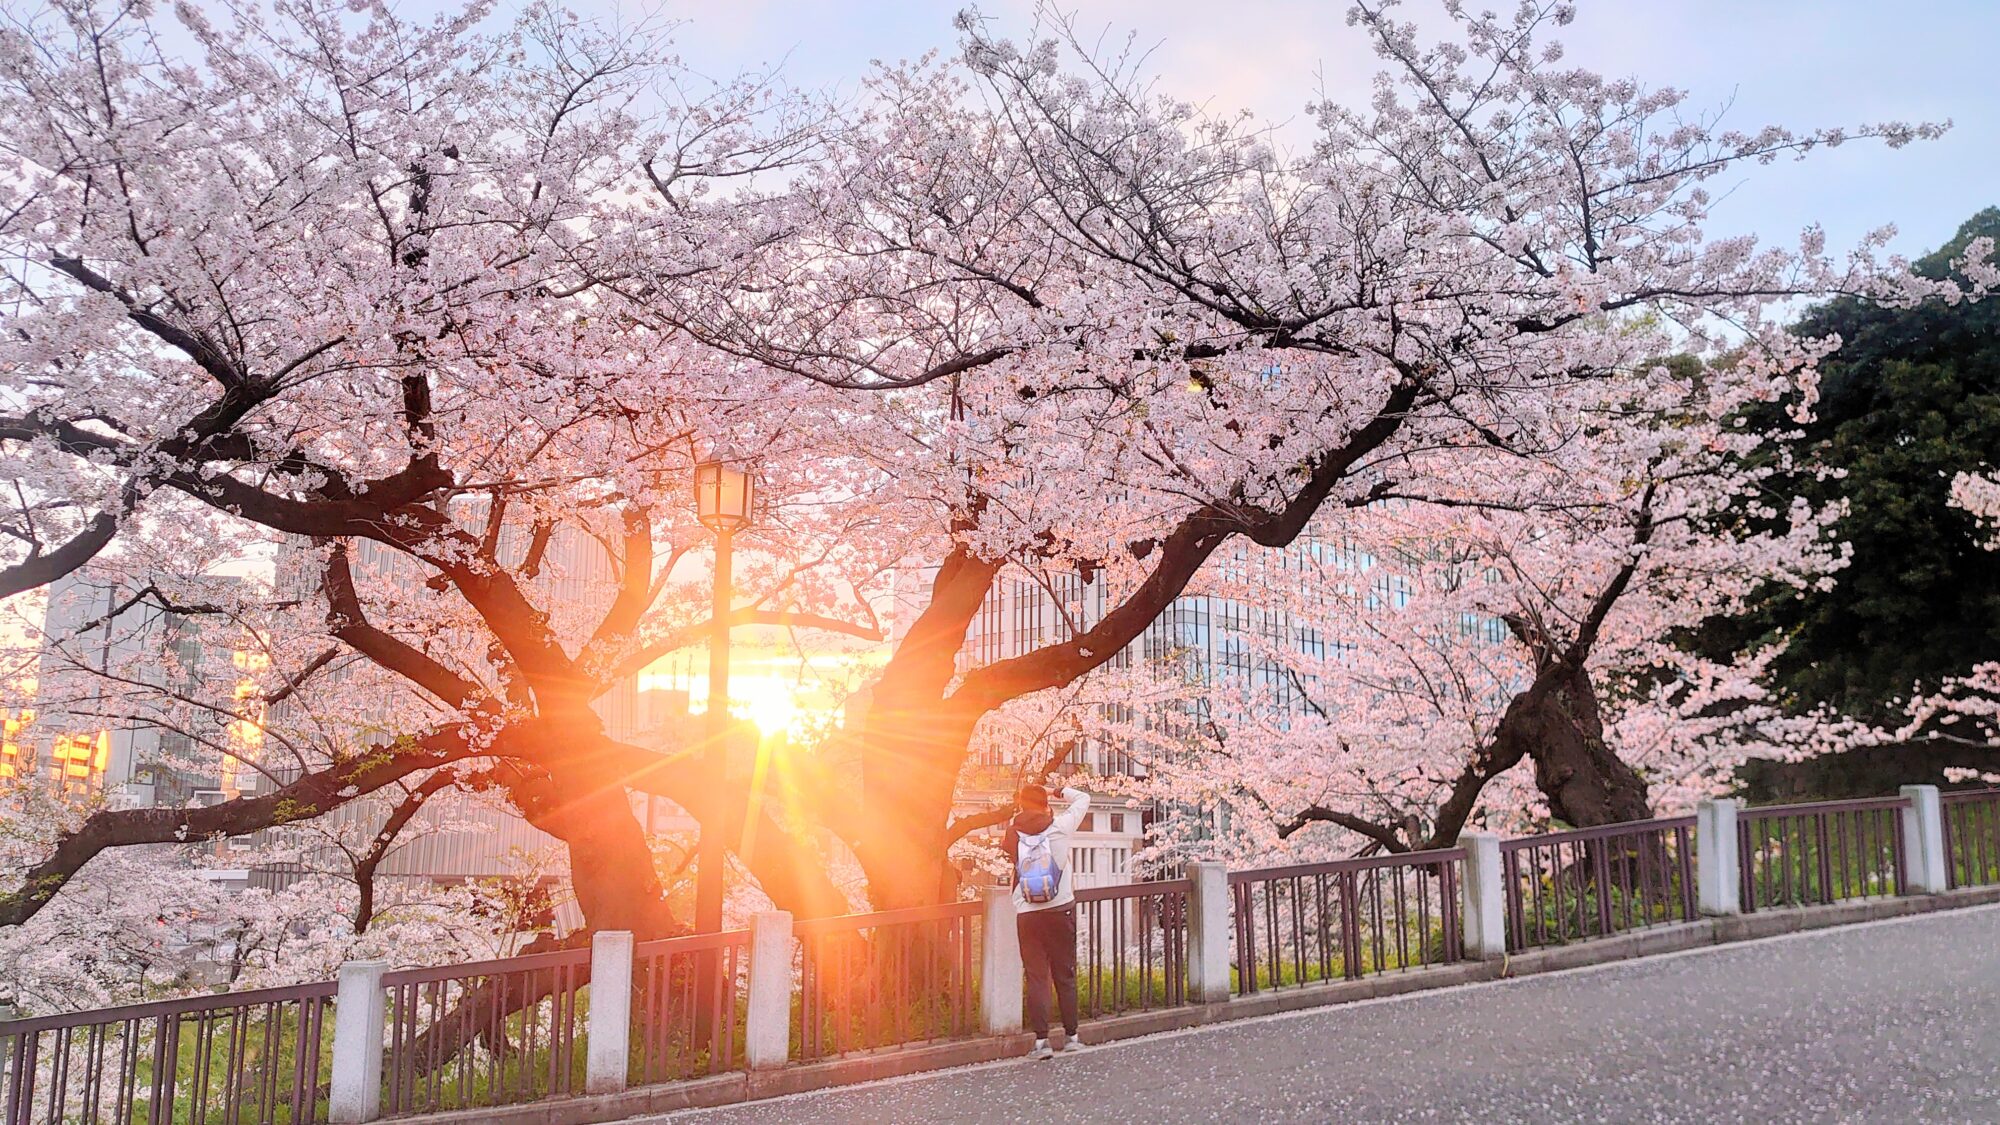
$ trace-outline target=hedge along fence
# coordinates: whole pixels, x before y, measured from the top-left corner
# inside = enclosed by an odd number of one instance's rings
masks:
[[[1077,890],[1078,950],[1077,974],[1080,1014],[1086,1019],[1153,1009],[1177,1007],[1188,1003],[1188,933],[1192,880],[1179,878]]]
[[[387,1021],[386,1109],[392,1114],[515,1104],[582,1090],[583,1037],[590,969],[590,950],[576,949],[453,966],[399,970],[383,974]]]
[[[749,930],[738,930],[638,943],[634,949],[628,1082],[641,1085],[678,1081],[743,1069],[749,962]]]
[[[978,1025],[974,970],[982,905],[974,901],[814,920],[797,924],[797,983],[794,993],[797,1035],[792,1055],[804,1061],[860,1051],[971,1035]]]
[[[323,982],[0,1022],[0,1121],[13,1125],[35,1122],[170,1122],[223,1121],[283,1125],[327,1120],[326,1083],[331,1061],[333,982]]]
[[[45,1121],[243,1121],[275,1125],[517,1103],[950,1040],[1019,1026],[1020,992],[1012,900],[996,889],[983,901],[807,921],[766,914],[751,929],[636,944],[623,934],[598,934],[592,948],[438,968],[390,971],[382,965],[345,965],[339,981],[0,1022],[0,1125]],[[1700,818],[1675,817],[1425,852],[1236,872],[1196,863],[1186,877],[1077,892],[1079,993],[1088,1019],[1425,968],[1509,950],[1585,941],[1695,917],[2000,882],[2000,790],[1945,795],[1913,786],[1898,797],[1741,810],[1732,802],[1705,802]]]

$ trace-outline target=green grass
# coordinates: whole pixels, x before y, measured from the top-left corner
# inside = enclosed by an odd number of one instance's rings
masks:
[[[1123,970],[1101,969],[1093,973],[1080,970],[1077,981],[1080,1012],[1084,1018],[1094,1018],[1127,1012],[1175,1006],[1186,1002],[1185,981],[1173,981],[1164,969],[1156,966],[1145,973],[1134,967]]]
[[[1342,951],[1337,925],[1326,933],[1326,956],[1322,956],[1318,930],[1306,932],[1301,950],[1296,943],[1279,951],[1275,967],[1272,953],[1260,934],[1253,975],[1254,989],[1263,990],[1340,981],[1382,973],[1414,969],[1446,963],[1447,940],[1442,924],[1434,915],[1426,931],[1419,936],[1414,920],[1404,925],[1408,936],[1403,948],[1398,949],[1393,925],[1385,926],[1384,939],[1378,947],[1371,932],[1365,932],[1350,976],[1347,955]],[[1241,963],[1231,963],[1231,990],[1239,994],[1245,991]]]
[[[1567,944],[1649,926],[1688,920],[1687,891],[1676,869],[1672,869],[1653,886],[1642,891],[1614,883],[1606,888],[1579,878],[1573,869],[1555,877],[1546,876],[1522,887],[1518,932],[1527,947]],[[1604,923],[1608,906],[1609,926]]]

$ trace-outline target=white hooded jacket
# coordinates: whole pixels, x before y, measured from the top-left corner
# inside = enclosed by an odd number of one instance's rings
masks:
[[[1056,895],[1047,903],[1028,902],[1016,878],[1012,895],[1017,912],[1031,912],[1066,908],[1074,902],[1072,858],[1068,840],[1070,834],[1076,831],[1090,807],[1090,795],[1071,787],[1065,787],[1060,794],[1069,804],[1039,833],[1047,838],[1049,852],[1063,872]],[[1011,857],[1017,873],[1022,854],[1017,836],[1036,834],[1023,827],[1023,822],[1034,823],[1024,814],[1017,817],[1010,827],[1016,835],[1015,854]]]

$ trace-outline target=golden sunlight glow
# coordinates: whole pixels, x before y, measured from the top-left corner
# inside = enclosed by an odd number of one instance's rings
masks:
[[[730,714],[753,722],[766,737],[782,734],[799,734],[794,728],[802,718],[802,701],[791,682],[766,675],[732,676]]]
[[[796,743],[811,743],[839,722],[855,674],[886,659],[885,650],[873,645],[836,644],[801,654],[778,629],[739,629],[731,652],[730,714],[755,724],[766,740],[788,739]],[[706,652],[698,647],[659,661],[640,676],[638,688],[687,691],[691,714],[705,713],[707,695]]]

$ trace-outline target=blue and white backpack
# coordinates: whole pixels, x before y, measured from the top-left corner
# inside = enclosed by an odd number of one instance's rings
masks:
[[[1018,836],[1017,861],[1017,882],[1027,902],[1037,904],[1051,903],[1058,894],[1063,874],[1050,849],[1047,833],[1031,835],[1023,834]]]

